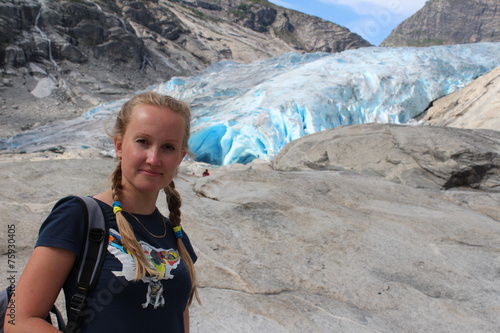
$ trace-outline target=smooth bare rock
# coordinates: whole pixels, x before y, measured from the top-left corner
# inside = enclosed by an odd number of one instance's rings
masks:
[[[475,80],[465,87],[453,93],[434,101],[421,120],[428,125],[441,126],[446,126],[462,128],[479,128],[500,131],[500,66]]]
[[[0,253],[4,254],[8,243],[6,239],[6,224],[16,224],[17,235],[16,240],[17,251],[31,251],[36,240],[39,227],[57,200],[67,195],[91,195],[107,189],[109,185],[109,177],[115,164],[112,158],[99,158],[95,156],[89,156],[88,152],[59,154],[49,152],[43,153],[16,155],[0,155],[0,186],[1,190],[0,203],[0,215],[2,219],[0,238]]]
[[[500,275],[498,264],[500,224],[498,208],[500,193],[479,191],[451,191],[419,189],[351,171],[314,170],[290,172],[273,170],[262,163],[210,169],[211,176],[201,177],[198,172],[207,166],[184,162],[175,183],[183,198],[183,224],[193,243],[198,256],[197,268],[203,306],[195,304],[191,309],[191,332],[215,333],[256,332],[497,332],[500,325]],[[115,165],[115,160],[85,153],[0,155],[0,184],[2,191],[0,205],[1,251],[5,254],[7,224],[16,224],[17,261],[18,278],[33,246],[39,226],[56,201],[65,195],[98,193],[108,188],[108,177]],[[166,213],[166,205],[162,195],[158,200],[158,208]],[[1,270],[0,277],[5,282],[6,270]]]
[[[193,202],[185,198],[185,222],[197,244],[200,259],[198,266],[205,307],[193,307],[192,331],[197,332],[297,332],[436,332],[473,331],[479,327],[485,332],[494,332],[500,323],[495,314],[500,303],[499,272],[492,264],[497,261],[500,225],[499,221],[452,202],[442,192],[411,188],[381,179],[343,171],[280,172],[265,170],[247,170],[222,173],[194,181],[194,190],[202,197]],[[192,180],[188,177],[180,185],[184,192],[190,190]],[[499,200],[499,193],[489,195]]]
[[[422,188],[446,188],[461,187],[500,191],[500,131],[457,129],[442,127],[418,126],[408,126],[388,124],[365,124],[361,125],[340,127],[304,137],[288,144],[271,163],[273,169],[281,171],[314,170],[350,170],[378,176],[400,183]]]
[[[56,83],[53,78],[49,77],[47,77],[39,80],[36,86],[31,92],[32,95],[38,98],[41,98],[48,97],[56,87]]]

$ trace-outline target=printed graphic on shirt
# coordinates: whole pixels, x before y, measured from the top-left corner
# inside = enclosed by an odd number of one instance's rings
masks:
[[[139,241],[146,258],[151,265],[160,274],[153,276],[146,276],[141,280],[149,285],[146,297],[146,302],[141,305],[145,309],[150,303],[155,309],[165,304],[163,293],[163,286],[161,280],[171,279],[175,277],[171,272],[176,269],[180,261],[180,257],[178,253],[175,249],[159,249],[154,247],[143,241]],[[122,264],[122,271],[113,271],[114,276],[123,276],[129,281],[133,280],[135,269],[135,262],[133,258],[122,244],[120,234],[115,230],[110,227],[109,236],[108,251],[114,255]]]

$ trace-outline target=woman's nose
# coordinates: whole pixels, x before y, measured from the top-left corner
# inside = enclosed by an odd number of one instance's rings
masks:
[[[146,162],[151,165],[159,165],[161,161],[160,161],[158,149],[152,148],[148,150],[147,155],[147,160]]]

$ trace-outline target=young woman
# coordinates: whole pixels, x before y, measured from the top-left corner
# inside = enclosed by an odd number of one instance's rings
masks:
[[[190,130],[190,111],[187,105],[173,98],[146,91],[134,97],[123,105],[118,115],[114,129],[114,145],[119,162],[112,176],[111,189],[93,197],[99,204],[109,225],[109,238],[108,249],[98,282],[90,293],[81,324],[82,332],[189,332],[189,316],[188,307],[196,293],[196,282],[193,263],[197,259],[187,236],[180,227],[180,197],[174,186],[173,179],[182,160],[188,151],[188,142]],[[41,227],[37,244],[16,288],[15,296],[16,312],[15,325],[5,324],[5,332],[52,332],[58,331],[44,320],[62,288],[65,292],[67,302],[77,287],[74,266],[83,244],[84,220],[82,207],[77,197],[66,197],[58,203]],[[165,218],[156,207],[157,195],[164,190],[169,210],[169,219]]]

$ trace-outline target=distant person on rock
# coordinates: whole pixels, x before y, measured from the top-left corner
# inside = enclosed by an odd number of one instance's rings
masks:
[[[171,97],[151,92],[146,92],[135,96],[122,106],[115,123],[113,137],[118,162],[111,178],[111,189],[92,197],[98,203],[108,223],[109,240],[107,244],[107,251],[96,286],[91,289],[83,308],[79,326],[81,332],[102,333],[174,332],[179,333],[189,332],[189,307],[194,297],[198,299],[194,266],[197,257],[187,235],[181,227],[181,198],[175,187],[173,179],[182,160],[189,150],[188,144],[191,113],[188,105]],[[18,282],[13,300],[15,305],[15,325],[5,323],[5,332],[56,332],[59,331],[45,320],[61,289],[65,292],[67,312],[72,297],[76,291],[76,266],[84,241],[85,226],[84,209],[78,197],[61,198],[41,227],[35,249]],[[165,192],[169,213],[168,219],[155,207],[160,190]]]
[[[207,168],[203,173],[202,176],[205,177],[210,175],[209,171],[208,170]]]

